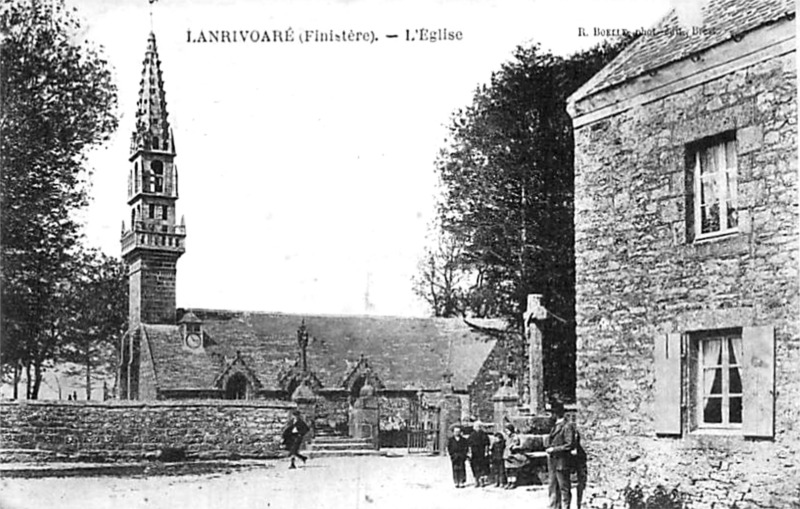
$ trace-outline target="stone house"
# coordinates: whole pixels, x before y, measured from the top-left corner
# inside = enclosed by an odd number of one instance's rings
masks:
[[[781,0],[708,0],[702,3],[703,26],[685,27],[674,10],[571,96],[568,109],[573,119],[576,145],[575,204],[578,417],[588,441],[595,485],[589,496],[593,506],[619,505],[620,491],[628,484],[676,486],[697,507],[790,507],[800,499],[800,338],[797,134],[796,27],[794,2]]]
[[[381,423],[386,429],[405,425],[427,394],[434,401],[444,386],[460,397],[463,414],[478,413],[490,419],[491,398],[505,369],[521,369],[503,353],[515,336],[501,321],[353,316],[319,316],[176,309],[175,292],[177,261],[185,251],[186,228],[183,219],[177,220],[178,178],[175,144],[168,117],[161,66],[155,36],[151,32],[143,65],[135,127],[131,140],[128,198],[131,224],[122,226],[122,255],[129,269],[129,330],[121,342],[116,396],[128,400],[201,399],[289,399],[301,385],[316,395],[316,424],[340,430],[347,429],[349,408],[366,383],[376,390],[381,410]]]

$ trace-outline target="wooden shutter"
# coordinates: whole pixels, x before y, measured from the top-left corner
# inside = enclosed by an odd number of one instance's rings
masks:
[[[774,327],[769,326],[745,327],[742,332],[742,381],[743,391],[742,428],[744,436],[770,438],[774,436],[774,388],[775,354]]]
[[[656,337],[654,353],[655,377],[655,409],[654,413],[656,433],[666,435],[681,435],[681,391],[682,387],[681,372],[681,333],[672,333],[667,335]]]

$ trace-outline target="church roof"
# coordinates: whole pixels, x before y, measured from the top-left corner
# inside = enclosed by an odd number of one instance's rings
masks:
[[[705,0],[702,4],[702,23],[699,27],[704,29],[704,33],[692,34],[692,27],[684,27],[683,31],[677,29],[681,27],[677,10],[672,10],[655,26],[653,31],[640,36],[574,94],[570,101],[576,101],[617,85],[641,75],[703,51],[733,38],[737,38],[759,27],[776,21],[785,16],[793,16],[796,3],[792,0]]]
[[[209,389],[214,387],[214,382],[216,378],[224,368],[223,360],[211,355],[189,352],[183,349],[183,340],[179,325],[151,325],[141,325],[144,332],[144,340],[148,346],[152,357],[158,389]]]
[[[473,381],[495,344],[497,335],[505,332],[505,324],[499,320],[472,320],[480,329],[469,325],[460,319],[359,316],[321,316],[205,310],[193,309],[194,314],[202,321],[205,333],[203,353],[197,354],[184,350],[178,326],[144,325],[152,349],[158,387],[162,389],[210,389],[223,369],[238,354],[257,377],[264,389],[279,389],[280,373],[293,366],[298,357],[297,330],[304,319],[309,334],[308,363],[325,388],[343,388],[344,380],[363,355],[388,390],[414,389],[438,389],[446,372],[453,373],[453,385],[458,390],[464,390]]]

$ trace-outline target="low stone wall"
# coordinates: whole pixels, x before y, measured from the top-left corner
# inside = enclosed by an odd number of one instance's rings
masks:
[[[0,401],[0,461],[38,460],[51,461],[106,461],[156,459],[167,450],[190,459],[212,459],[249,457],[265,458],[278,456],[281,446],[281,430],[294,404],[278,401],[205,401],[164,401],[142,402],[111,401],[101,402],[25,401]]]
[[[671,491],[674,487],[686,496],[687,507],[694,509],[800,508],[800,444],[783,442],[746,441],[741,438],[714,436],[699,436],[682,439],[635,437],[585,442],[588,456],[588,484],[585,496],[586,507],[598,509],[625,509],[624,494],[626,486],[643,486],[646,496],[659,484]]]

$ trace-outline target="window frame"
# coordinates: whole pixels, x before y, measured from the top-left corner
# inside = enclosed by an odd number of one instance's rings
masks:
[[[691,410],[689,417],[689,429],[694,433],[715,433],[731,435],[742,435],[744,417],[745,391],[744,385],[745,381],[743,359],[738,357],[736,364],[730,364],[728,339],[736,338],[743,342],[743,333],[741,328],[728,328],[724,329],[705,330],[688,333],[689,345],[691,352],[688,363],[689,375],[689,389],[687,393]],[[710,423],[704,422],[704,405],[707,398],[703,383],[703,374],[706,369],[720,369],[722,374],[721,389],[719,396],[721,404],[722,423]],[[722,364],[705,364],[703,357],[703,341],[720,340],[722,344],[720,353]],[[739,423],[729,423],[729,404],[731,396],[740,398],[742,407]],[[729,393],[729,370],[732,366],[738,368],[741,387],[739,393]]]
[[[691,227],[693,240],[696,242],[733,235],[739,232],[738,203],[738,147],[735,131],[729,131],[711,137],[705,138],[694,143],[689,147],[687,160],[692,179],[692,202],[691,206],[693,215]],[[702,160],[703,154],[713,151],[716,171],[712,174],[716,190],[715,196],[711,202],[703,202],[703,177],[709,173],[703,173]],[[713,231],[703,232],[702,217],[703,207],[708,203],[713,204],[715,200],[718,206],[719,228]],[[737,213],[736,226],[730,226],[728,220],[731,209]],[[733,184],[729,190],[728,181],[731,174],[733,178]],[[728,153],[727,148],[728,143],[732,144],[732,150]],[[727,154],[732,155],[732,163],[728,159]],[[721,226],[724,220],[726,227]]]

